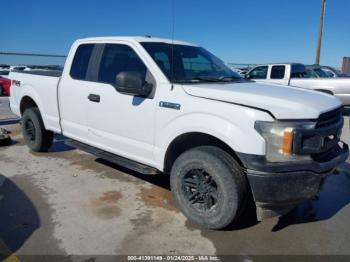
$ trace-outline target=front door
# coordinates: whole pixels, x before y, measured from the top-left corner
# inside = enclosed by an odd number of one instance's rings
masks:
[[[89,95],[87,109],[87,114],[88,130],[92,144],[97,147],[118,155],[135,160],[142,163],[151,165],[154,159],[154,138],[155,116],[156,103],[155,92],[156,82],[148,68],[141,58],[135,47],[122,43],[104,44],[100,54],[99,63],[95,67],[95,72],[89,72],[95,79],[95,83],[89,86]],[[116,76],[123,72],[137,72],[141,74],[145,83],[152,83],[154,89],[151,96],[147,98],[142,98],[126,94],[120,93],[115,89],[115,82]]]

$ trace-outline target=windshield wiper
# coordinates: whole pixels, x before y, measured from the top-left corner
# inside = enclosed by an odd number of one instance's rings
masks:
[[[216,82],[220,81],[220,80],[216,78],[201,76],[197,76],[199,77],[196,77],[190,80],[200,81],[211,82]]]
[[[242,80],[242,78],[232,75],[233,76],[222,76],[218,78],[219,80],[223,82],[238,81]]]
[[[214,77],[210,77],[200,76],[193,79],[195,80],[210,82],[230,82],[239,80],[243,80],[242,79],[236,76],[232,75],[233,76],[226,76]]]
[[[196,78],[186,79],[177,80],[176,83],[191,83],[208,82],[216,82],[221,81],[215,78],[199,77],[194,77]]]
[[[207,82],[226,82],[239,81],[243,79],[236,76],[229,76],[213,77],[199,76],[191,79],[184,79],[176,81],[178,83],[190,83]]]

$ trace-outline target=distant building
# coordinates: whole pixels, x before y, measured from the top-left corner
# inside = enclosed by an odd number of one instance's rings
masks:
[[[343,57],[342,72],[345,74],[350,74],[350,57]]]

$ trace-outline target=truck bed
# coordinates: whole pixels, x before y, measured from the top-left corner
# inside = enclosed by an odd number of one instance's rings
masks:
[[[27,99],[29,94],[29,96],[39,108],[46,128],[56,132],[60,132],[57,93],[57,88],[62,71],[49,71],[37,70],[35,71],[24,71],[10,72],[9,79],[18,81],[16,85],[12,84],[11,89],[10,105],[12,112],[21,117],[22,114],[21,109],[21,103]]]

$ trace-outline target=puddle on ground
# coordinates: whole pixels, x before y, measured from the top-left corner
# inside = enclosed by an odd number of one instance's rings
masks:
[[[121,215],[121,209],[118,205],[118,201],[122,198],[122,194],[120,192],[116,191],[109,191],[104,193],[99,197],[93,201],[92,206],[94,211],[99,218],[106,219],[111,219],[117,217]]]
[[[171,191],[170,191],[166,189],[155,186],[150,187],[152,188],[142,188],[138,194],[138,196],[143,202],[146,206],[151,207],[158,207],[166,209],[171,211],[175,211],[178,212],[178,210],[175,206],[172,196]]]
[[[118,200],[122,198],[122,194],[120,192],[116,191],[109,191],[104,193],[102,193],[104,194],[95,200],[97,201],[95,201],[97,205],[110,204],[115,204],[119,201]]]

